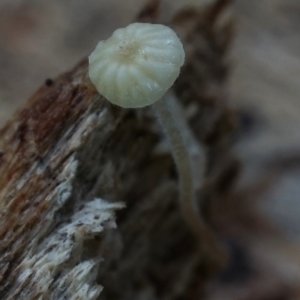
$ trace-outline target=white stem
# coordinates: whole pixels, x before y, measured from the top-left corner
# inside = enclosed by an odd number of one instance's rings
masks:
[[[188,224],[198,239],[201,244],[202,249],[206,251],[212,250],[221,253],[217,249],[218,247],[213,235],[209,230],[200,214],[198,212],[198,208],[196,204],[196,192],[192,163],[188,149],[188,146],[184,138],[184,132],[175,117],[178,118],[178,114],[173,114],[173,102],[176,100],[174,95],[169,92],[164,98],[156,102],[153,106],[156,114],[169,141],[173,157],[177,168],[180,184],[180,201],[183,214]]]

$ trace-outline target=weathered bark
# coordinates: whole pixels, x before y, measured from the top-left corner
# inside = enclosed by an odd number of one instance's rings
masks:
[[[1,207],[0,234],[0,299],[96,299],[100,294],[100,299],[195,299],[201,294],[204,282],[215,269],[207,262],[203,262],[197,252],[196,244],[183,219],[178,204],[177,180],[170,154],[166,149],[150,109],[125,110],[112,106],[102,97],[96,93],[87,76],[87,60],[83,59],[74,69],[52,80],[48,80],[0,132],[0,203]],[[224,192],[231,187],[238,165],[232,155],[230,146],[235,124],[234,115],[225,105],[223,87],[227,69],[225,57],[232,32],[231,22],[219,23],[220,17],[229,1],[220,0],[210,8],[200,11],[193,9],[181,11],[174,19],[172,24],[182,37],[187,50],[187,62],[174,89],[183,106],[188,120],[195,136],[206,150],[205,177],[200,194],[202,214],[212,226],[214,204],[220,200]],[[140,15],[140,20],[153,20],[158,10],[158,1],[153,1]],[[118,227],[116,231],[116,215]]]

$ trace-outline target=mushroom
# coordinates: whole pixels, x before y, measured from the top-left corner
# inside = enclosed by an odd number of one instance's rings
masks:
[[[172,112],[171,93],[165,99],[159,100],[169,89],[179,75],[181,66],[184,64],[185,54],[182,43],[175,32],[169,27],[157,24],[133,23],[126,27],[116,30],[108,40],[100,41],[89,57],[89,76],[97,91],[112,103],[124,108],[137,108],[152,105],[171,146],[172,154],[179,174],[181,207],[185,218],[192,230],[204,245],[207,235],[207,228],[197,212],[195,190],[193,181],[192,162],[180,127]]]

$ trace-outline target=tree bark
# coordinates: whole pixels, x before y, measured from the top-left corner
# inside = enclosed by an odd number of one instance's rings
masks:
[[[11,119],[0,133],[0,205],[1,209],[0,230],[0,299],[22,299],[197,299],[202,292],[205,282],[215,271],[215,267],[208,261],[203,261],[197,252],[196,243],[182,216],[178,202],[177,177],[172,159],[150,109],[126,110],[113,106],[96,92],[87,75],[87,59],[83,59],[74,69],[52,80],[48,80]],[[226,55],[232,36],[232,21],[221,18],[230,1],[220,1],[202,10],[190,9],[182,10],[174,18],[171,24],[180,35],[187,51],[187,61],[174,90],[182,106],[192,133],[203,150],[205,157],[201,172],[205,174],[199,193],[199,209],[209,225],[213,227],[213,207],[232,186],[238,170],[238,163],[231,151],[232,136],[235,128],[234,113],[227,107],[224,95],[224,86],[227,72]],[[150,1],[137,20],[144,21],[154,21],[158,11],[158,1]]]

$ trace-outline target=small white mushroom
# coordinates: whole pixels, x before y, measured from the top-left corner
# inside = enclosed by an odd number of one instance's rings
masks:
[[[192,169],[192,163],[182,130],[173,113],[173,98],[171,94],[158,101],[174,83],[179,74],[185,58],[183,46],[175,32],[171,29],[163,25],[139,23],[133,23],[125,28],[116,30],[110,38],[105,41],[100,41],[96,48],[89,57],[89,75],[98,92],[112,103],[125,108],[135,108],[142,107],[152,104],[156,114],[169,141],[173,157],[177,167],[180,183],[180,197],[182,210],[187,222],[200,241],[201,246],[208,252],[218,249],[213,237],[208,232],[206,225],[199,215],[195,203],[196,194]]]
[[[152,104],[161,98],[172,85],[180,73],[180,69],[184,62],[185,54],[182,44],[175,32],[167,26],[157,24],[133,23],[126,27],[115,31],[110,38],[105,41],[100,41],[95,49],[89,57],[89,75],[92,82],[100,94],[106,98],[112,103],[125,108],[132,108],[143,107]]]

